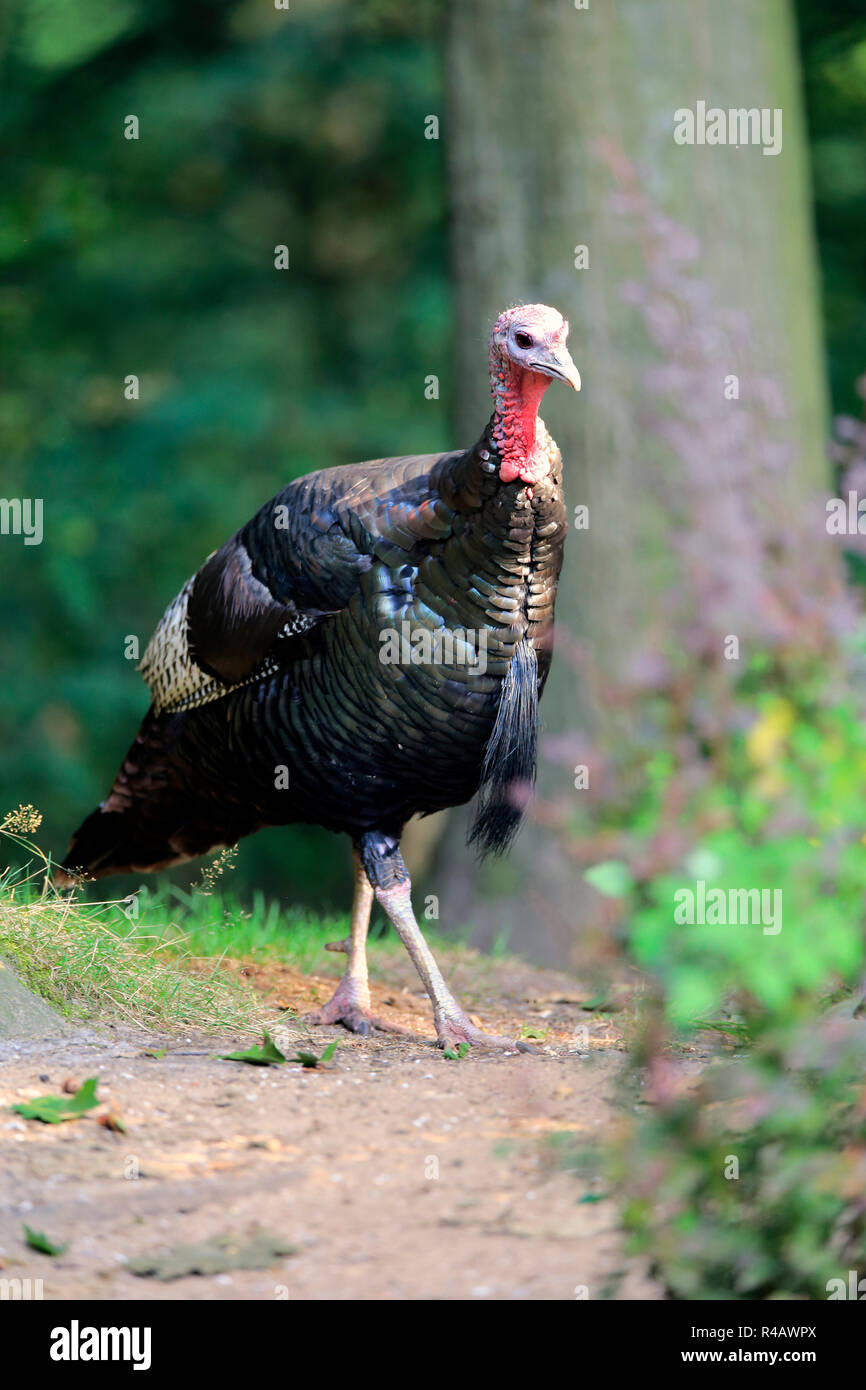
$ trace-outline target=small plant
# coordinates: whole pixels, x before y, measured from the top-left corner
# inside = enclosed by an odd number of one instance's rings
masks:
[[[21,804],[16,810],[8,812],[0,823],[0,832],[21,836],[34,834],[42,822],[42,815],[30,804]]]
[[[198,891],[205,895],[211,895],[215,886],[222,876],[235,868],[238,850],[238,846],[234,845],[221,850],[210,863],[206,864],[202,870],[201,877],[198,882],[192,885],[193,889]]]

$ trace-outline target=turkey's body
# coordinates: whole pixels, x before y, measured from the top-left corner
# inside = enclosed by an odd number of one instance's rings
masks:
[[[353,836],[378,828],[398,835],[408,818],[467,802],[476,793],[504,677],[516,643],[525,638],[537,654],[539,694],[549,669],[555,594],[566,527],[558,454],[551,473],[536,486],[500,483],[480,455],[497,458],[488,435],[466,454],[392,459],[328,470],[297,480],[274,498],[213,559],[238,546],[250,559],[251,574],[278,603],[324,613],[298,634],[275,638],[265,656],[234,686],[206,676],[197,691],[184,677],[197,646],[195,629],[171,631],[171,607],[149,648],[163,655],[162,670],[175,670],[176,693],[166,679],[103,807],[80,829],[66,862],[93,875],[154,868],[228,844],[264,826],[306,821]],[[175,662],[164,660],[171,643]]]
[[[399,840],[407,819],[464,803],[481,789],[473,839],[483,851],[506,849],[519,823],[527,783],[534,778],[537,705],[550,666],[555,597],[566,527],[559,453],[536,412],[552,376],[579,388],[579,377],[566,348],[567,325],[556,311],[537,304],[506,311],[493,329],[490,354],[494,414],[479,442],[466,452],[395,458],[324,470],[292,482],[205,562],[170,605],[140,664],[154,701],[105,801],[78,828],[57,881],[160,868],[234,842],[263,827],[307,821],[351,836],[355,863],[355,892],[347,970],[333,998],[312,1021],[343,1023],[359,1031],[384,1024],[370,1015],[364,940],[375,895],[409,951],[431,996],[439,1043],[513,1044],[479,1032],[452,997],[415,922]]]

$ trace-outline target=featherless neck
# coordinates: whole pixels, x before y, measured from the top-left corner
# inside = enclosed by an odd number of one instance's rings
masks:
[[[519,479],[530,484],[538,482],[550,471],[550,461],[547,448],[548,438],[538,415],[539,405],[551,379],[538,373],[525,370],[493,351],[491,357],[491,391],[494,402],[494,413],[491,425],[491,434],[502,461],[499,477],[504,483]]]

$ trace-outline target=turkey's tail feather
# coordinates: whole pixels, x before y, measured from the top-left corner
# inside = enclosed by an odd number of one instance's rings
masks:
[[[93,879],[126,872],[145,872],[157,870],[191,857],[189,853],[180,853],[165,839],[159,840],[143,832],[134,811],[108,811],[104,803],[89,815],[75,833],[62,865],[54,873],[54,883],[60,888],[67,888],[82,879]]]
[[[501,690],[494,727],[486,747],[476,816],[467,843],[477,847],[480,859],[489,854],[501,855],[509,848],[519,828],[525,805],[536,777],[538,708],[538,679],[536,653],[529,642],[524,638],[515,647]]]
[[[199,797],[195,766],[189,761],[189,749],[180,750],[180,735],[186,720],[193,716],[182,714],[156,715],[151,709],[126,757],[107,799],[87,817],[75,833],[61,866],[55,871],[54,880],[59,889],[68,888],[81,879],[101,878],[112,874],[155,871],[236,842],[242,836],[258,828],[258,823],[245,823],[224,804],[203,803]]]

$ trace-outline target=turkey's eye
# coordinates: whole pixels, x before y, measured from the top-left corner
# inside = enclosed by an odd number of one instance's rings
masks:
[[[533,339],[530,334],[522,331],[515,332],[515,341],[518,347],[522,349],[526,349],[533,346]]]

